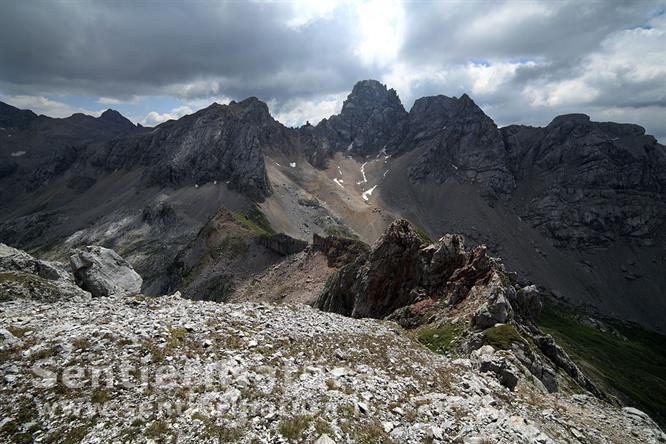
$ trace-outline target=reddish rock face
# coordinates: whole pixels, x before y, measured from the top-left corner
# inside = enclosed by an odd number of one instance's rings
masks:
[[[422,312],[437,302],[452,306],[458,304],[475,290],[475,306],[482,306],[487,299],[491,304],[486,310],[493,314],[498,303],[504,301],[506,306],[502,316],[484,316],[479,313],[479,322],[484,325],[490,322],[505,322],[512,314],[509,300],[514,300],[515,290],[501,264],[488,256],[485,247],[479,247],[471,252],[464,251],[464,241],[461,235],[447,235],[431,245],[423,245],[421,239],[411,225],[405,220],[395,220],[372,247],[367,255],[361,254],[353,261],[349,261],[332,276],[317,303],[320,308],[354,317],[383,318],[405,307],[410,307],[409,312],[404,311],[395,316],[420,317]],[[430,299],[433,304],[412,305]],[[493,275],[496,280],[490,285]],[[502,280],[499,273],[507,279]],[[326,244],[333,244],[329,239]]]

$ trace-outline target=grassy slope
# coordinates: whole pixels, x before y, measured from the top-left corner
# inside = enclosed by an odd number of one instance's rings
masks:
[[[604,320],[604,324],[610,328],[605,332],[584,322],[585,316],[568,308],[552,305],[545,305],[539,325],[544,331],[551,334],[590,378],[630,405],[634,405],[646,411],[663,427],[666,422],[666,337],[643,329],[634,325],[629,325],[614,321]]]

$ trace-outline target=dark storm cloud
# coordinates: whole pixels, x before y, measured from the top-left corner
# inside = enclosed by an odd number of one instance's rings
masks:
[[[288,27],[291,5],[242,2],[158,2],[142,3],[120,2],[12,2],[0,16],[0,75],[6,91],[11,93],[64,92],[105,96],[124,96],[169,93],[190,98],[221,94],[234,97],[253,95],[282,99],[315,91],[323,92],[338,91],[349,86],[349,79],[360,78],[367,74],[352,53],[353,33],[343,31],[350,19],[344,12],[318,21],[316,26]]]
[[[321,14],[315,2],[287,3],[245,2],[4,2],[0,16],[0,94],[26,107],[41,106],[42,112],[64,114],[72,108],[49,100],[54,96],[85,96],[93,103],[102,96],[100,104],[117,103],[120,98],[143,103],[134,120],[152,123],[177,116],[220,98],[261,97],[278,117],[293,125],[319,119],[339,110],[344,96],[359,79],[377,78],[396,88],[407,109],[420,96],[442,94],[457,96],[468,92],[498,124],[523,123],[546,125],[557,113],[584,112],[599,120],[621,120],[642,123],[662,140],[666,139],[666,23],[663,1],[641,0],[631,2],[547,1],[459,1],[384,3],[342,2]],[[160,108],[151,96],[165,96],[180,101],[173,109]],[[369,5],[370,15],[358,12]],[[293,20],[305,11],[306,19]]]

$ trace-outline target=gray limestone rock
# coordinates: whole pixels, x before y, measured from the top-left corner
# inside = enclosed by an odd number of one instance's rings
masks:
[[[98,246],[87,246],[83,248],[75,250],[70,257],[70,264],[78,285],[91,293],[93,297],[116,295],[122,296],[136,294],[141,291],[142,279],[140,275],[136,273],[130,264],[111,249]]]
[[[47,301],[53,301],[71,298],[89,297],[88,293],[76,286],[73,278],[63,266],[56,262],[40,260],[25,252],[0,243],[0,300],[25,299],[33,299]]]

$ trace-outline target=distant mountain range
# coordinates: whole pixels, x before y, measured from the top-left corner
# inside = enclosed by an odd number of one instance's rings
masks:
[[[620,319],[634,321],[660,332],[666,331],[666,149],[638,125],[592,122],[585,114],[560,115],[544,128],[515,125],[499,128],[466,94],[458,98],[438,96],[420,98],[407,113],[395,91],[372,79],[356,83],[339,113],[315,125],[287,128],[271,117],[267,105],[254,97],[225,105],[214,104],[191,115],[150,128],[138,127],[112,109],[96,118],[79,114],[58,120],[0,103],[0,241],[46,258],[63,258],[72,247],[88,244],[108,245],[129,260],[144,278],[144,292],[156,294],[192,286],[227,297],[281,258],[274,241],[258,240],[225,263],[211,259],[220,248],[231,249],[229,242],[216,235],[221,229],[266,236],[277,232],[310,242],[313,235],[339,234],[371,243],[397,218],[406,218],[433,240],[447,233],[462,233],[472,243],[486,243],[491,254],[501,255],[508,268],[557,297]]]

